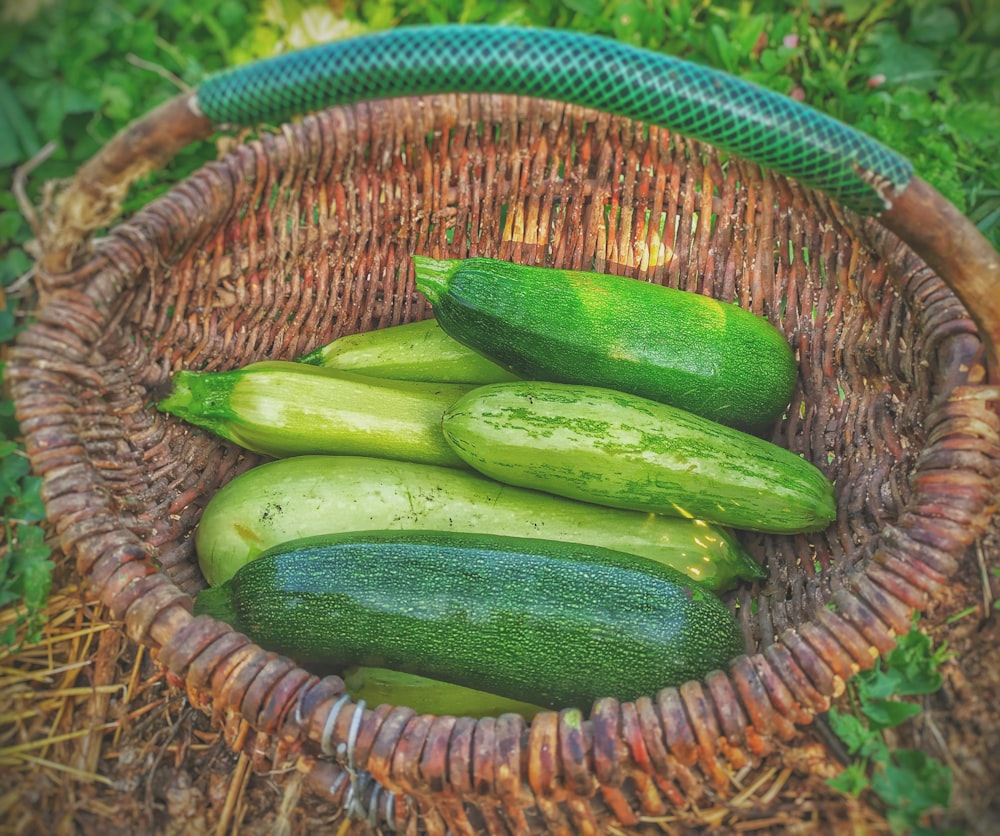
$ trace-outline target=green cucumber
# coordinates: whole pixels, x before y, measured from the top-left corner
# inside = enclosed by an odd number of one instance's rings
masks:
[[[444,409],[473,387],[465,384],[430,383],[385,380],[288,361],[260,361],[232,371],[203,373],[182,370],[174,374],[171,393],[157,407],[255,452],[277,457],[316,453],[374,456],[448,466],[465,467],[444,440],[439,426]]]
[[[522,378],[591,385],[619,390],[673,405],[718,422],[750,430],[762,428],[782,416],[798,378],[795,357],[783,334],[763,318],[732,304],[698,294],[613,275],[523,266],[485,258],[440,261],[414,255],[417,288],[431,301],[438,322],[449,335]]]
[[[535,704],[511,699],[418,675],[377,667],[353,666],[341,672],[347,691],[355,702],[363,700],[370,706],[385,704],[408,707],[420,714],[428,714],[477,717],[498,716],[505,713],[519,713],[528,721],[542,708]]]
[[[483,386],[462,397],[445,412],[442,426],[446,439],[469,465],[490,477],[509,484],[614,507],[703,519],[720,525],[771,533],[796,533],[823,529],[837,516],[833,486],[824,474],[809,462],[778,445],[661,403],[608,389],[543,382],[515,382]]]
[[[278,546],[241,568],[232,579],[197,595],[194,612],[222,619],[254,641],[317,672],[353,665],[388,667],[551,708],[588,708],[595,699],[605,696],[628,700],[720,670],[744,650],[744,641],[733,615],[713,593],[694,586],[682,574],[645,558],[591,546],[527,538],[435,531],[373,531],[304,539]]]
[[[355,530],[390,529],[434,529],[501,534],[585,543],[633,553],[665,563],[715,591],[729,590],[740,581],[764,577],[764,573],[727,530],[702,522],[614,509],[508,486],[467,470],[365,457],[339,456],[302,456],[272,461],[248,470],[221,488],[207,504],[195,533],[195,545],[202,574],[211,585],[218,585],[266,549],[297,538]]]
[[[513,374],[448,336],[434,319],[419,321],[343,336],[296,359],[297,362],[354,372],[372,377],[419,381],[486,384],[517,379]]]

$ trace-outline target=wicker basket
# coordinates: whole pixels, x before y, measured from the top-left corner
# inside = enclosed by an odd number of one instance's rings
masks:
[[[384,827],[442,833],[597,832],[734,792],[730,776],[790,741],[843,690],[846,678],[874,663],[956,570],[968,547],[986,530],[995,505],[1000,448],[994,344],[1000,326],[997,255],[952,207],[916,178],[878,220],[865,219],[791,180],[668,131],[560,102],[490,94],[449,94],[377,101],[327,109],[235,148],[99,239],[87,238],[135,177],[213,129],[184,95],[134,125],[80,172],[51,221],[39,265],[45,297],[36,323],[20,336],[8,372],[33,469],[43,477],[48,516],[66,551],[134,641],[144,644],[260,770],[296,761],[317,792]],[[807,536],[743,536],[743,543],[768,569],[766,581],[733,593],[748,651],[725,671],[630,702],[601,699],[581,726],[564,712],[480,719],[417,715],[404,707],[355,705],[338,677],[318,678],[215,621],[190,615],[191,595],[203,586],[190,536],[214,491],[260,459],[156,411],[152,406],[177,368],[225,369],[263,358],[289,358],[343,334],[428,317],[430,308],[414,290],[410,254],[483,255],[521,262],[614,272],[736,301],[781,327],[798,354],[801,376],[786,418],[773,431],[773,440],[805,455],[837,482],[839,518],[825,533]]]

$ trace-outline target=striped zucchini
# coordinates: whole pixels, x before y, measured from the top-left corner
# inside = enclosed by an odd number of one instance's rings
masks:
[[[614,507],[703,519],[725,526],[774,533],[794,533],[824,529],[836,516],[833,486],[818,468],[782,447],[678,409],[631,395],[601,388],[542,382],[513,382],[481,387],[462,397],[444,413],[443,428],[446,439],[467,463],[486,475],[509,484]]]
[[[417,288],[431,301],[438,322],[448,334],[523,378],[600,386],[671,404],[718,422],[746,429],[759,429],[782,417],[797,379],[795,357],[785,337],[770,322],[740,307],[698,294],[613,275],[523,266],[485,258],[440,261],[414,255]]]
[[[205,373],[181,370],[174,375],[171,393],[157,407],[255,452],[281,457],[313,453],[364,455],[458,467],[465,467],[442,438],[440,423],[444,410],[472,387],[468,385],[384,380],[287,361],[260,361],[232,371]]]
[[[194,537],[202,574],[212,586],[223,582],[263,551],[289,540],[316,535],[375,529],[434,529],[501,534],[578,542],[630,552],[667,564],[716,591],[727,590],[744,581],[765,575],[729,532],[703,522],[608,508],[505,485],[472,472],[437,466],[353,456],[301,456],[265,463],[243,473],[221,488],[207,504]]]
[[[707,675],[744,651],[744,641],[732,614],[712,592],[692,586],[682,574],[645,558],[590,546],[535,539],[465,533],[393,531],[350,533],[296,541],[276,547],[240,569],[229,581],[199,593],[194,611],[221,619],[266,648],[320,672],[352,665],[388,667],[547,707],[588,707],[603,695],[628,700]]]
[[[295,359],[303,363],[357,373],[372,377],[432,382],[446,382],[483,384],[517,379],[513,374],[448,336],[433,318],[344,336]]]

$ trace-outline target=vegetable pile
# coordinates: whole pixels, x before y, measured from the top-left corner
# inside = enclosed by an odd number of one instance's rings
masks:
[[[434,319],[339,338],[295,360],[270,360],[222,373],[178,372],[160,408],[255,452],[276,458],[233,479],[209,501],[196,532],[196,554],[209,587],[197,596],[196,611],[219,617],[262,645],[322,673],[341,673],[353,698],[405,705],[420,711],[471,716],[588,706],[600,696],[630,699],[722,669],[746,648],[734,616],[717,595],[765,576],[731,529],[790,534],[824,529],[836,516],[834,487],[821,471],[798,456],[753,434],[781,417],[798,375],[793,354],[781,333],[760,316],[710,298],[620,277],[515,265],[490,259],[436,260],[414,256],[417,287],[433,304]]]

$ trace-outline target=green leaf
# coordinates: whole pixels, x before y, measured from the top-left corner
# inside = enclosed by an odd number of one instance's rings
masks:
[[[32,260],[21,248],[12,248],[0,261],[0,286],[6,286],[28,272],[32,265]]]
[[[120,121],[126,121],[136,112],[135,92],[120,74],[108,73],[105,78],[99,92],[101,110],[110,118]]]
[[[734,45],[723,27],[717,24],[713,24],[709,28],[710,42],[707,46],[711,48],[711,63],[718,65],[731,74],[736,74],[738,70],[739,56]]]
[[[13,625],[0,636],[0,642],[10,645],[20,627],[27,625],[26,641],[33,642],[38,641],[44,624],[43,609],[51,588],[53,562],[49,559],[51,553],[44,541],[44,531],[36,525],[7,525],[7,538],[9,547],[0,559],[0,605],[22,602],[23,610]]]
[[[914,703],[883,699],[864,699],[861,704],[861,710],[878,729],[892,728],[919,714],[922,710],[921,706]]]
[[[18,496],[20,480],[30,472],[30,466],[26,457],[21,455],[9,455],[0,460],[0,496]]]
[[[41,144],[32,122],[6,79],[0,79],[0,167],[10,166],[25,161],[38,151]]]
[[[827,714],[830,725],[834,732],[846,745],[850,754],[859,754],[865,757],[882,742],[876,733],[869,729],[859,718],[852,714],[842,712],[833,706]]]
[[[887,816],[895,832],[905,832],[918,825],[921,818],[927,812],[936,808],[947,808],[950,800],[952,784],[950,770],[935,759],[920,750],[899,749],[894,751],[890,761],[874,772],[871,782],[872,791],[887,805]]]
[[[744,58],[749,57],[759,41],[767,26],[768,20],[765,15],[757,14],[740,20],[729,29],[729,37],[739,55]]]
[[[946,111],[947,123],[962,139],[972,144],[990,148],[1000,147],[1000,132],[997,128],[1000,123],[1000,105],[981,101],[957,103]]]
[[[882,704],[891,697],[933,693],[941,687],[943,680],[939,667],[948,655],[947,647],[943,645],[934,651],[930,638],[915,626],[910,631],[899,638],[897,645],[886,657],[882,666],[862,673],[857,678],[858,693],[863,705],[871,704],[876,715],[867,715],[884,726],[888,722],[893,725],[920,711],[911,709],[888,706]]]
[[[99,104],[96,100],[63,82],[53,81],[43,86],[44,93],[39,103],[38,124],[43,134],[48,137],[60,136],[60,128],[67,116],[79,113],[88,113],[98,109]]]
[[[900,637],[895,648],[887,654],[885,660],[890,669],[904,672],[905,678],[902,686],[908,690],[895,692],[911,694],[930,693],[939,689],[941,685],[940,665],[949,658],[950,654],[946,644],[942,643],[935,650],[931,638],[914,623],[910,631]]]
[[[35,476],[26,476],[21,481],[18,492],[8,511],[9,517],[20,521],[31,522],[39,522],[45,519],[45,507],[40,495],[43,479]]]
[[[891,25],[881,25],[874,28],[864,48],[859,51],[859,61],[870,75],[884,75],[889,86],[906,84],[922,90],[930,90],[943,73],[939,66],[937,53],[927,47],[904,42],[898,31]]]
[[[843,0],[841,4],[846,20],[853,23],[859,21],[867,15],[876,4],[873,0]]]
[[[13,340],[19,329],[13,311],[8,308],[0,308],[0,342],[9,342]]]
[[[927,670],[915,667],[907,667],[902,664],[894,665],[890,662],[886,669],[872,672],[858,679],[859,693],[864,700],[874,700],[885,699],[891,696],[914,695],[932,693],[938,690],[942,683],[941,673],[933,669]]]
[[[827,780],[827,784],[833,789],[850,796],[856,798],[871,785],[867,775],[867,765],[865,761],[858,761],[850,764],[838,775]]]
[[[225,0],[219,6],[217,13],[219,23],[229,31],[237,31],[244,24],[247,12],[246,5],[235,0]]]
[[[618,40],[631,43],[637,43],[641,41],[641,36],[646,26],[647,11],[644,3],[639,0],[626,0],[615,7],[612,28],[613,33]]]
[[[23,233],[28,229],[27,225],[19,213],[15,211],[0,211],[0,242],[19,242],[24,240],[26,236]],[[4,141],[0,138],[0,145]]]
[[[986,38],[991,40],[995,44],[995,38],[1000,37],[1000,6],[995,3],[986,3],[984,8],[980,8],[977,18],[977,22],[983,33]]]
[[[934,5],[918,6],[913,9],[910,28],[907,35],[919,43],[934,44],[951,43],[958,35],[961,27],[958,17],[953,10],[944,6]]]
[[[361,3],[362,17],[372,28],[378,30],[388,28],[396,23],[396,10],[391,0],[365,0]]]
[[[775,74],[783,70],[789,65],[796,55],[796,51],[792,49],[782,47],[777,49],[771,48],[767,48],[762,51],[760,55],[760,63],[762,68],[769,74]]]
[[[603,10],[604,4],[599,0],[561,0],[562,5],[574,12],[588,18],[596,18],[600,16]]]

